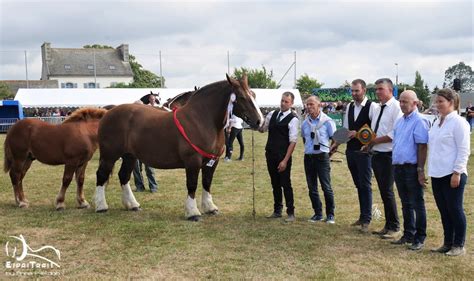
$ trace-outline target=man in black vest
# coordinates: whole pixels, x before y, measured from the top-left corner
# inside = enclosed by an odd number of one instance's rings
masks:
[[[283,193],[285,198],[288,217],[285,221],[290,222],[295,221],[293,191],[290,178],[292,161],[291,157],[297,142],[298,134],[299,121],[295,114],[291,111],[294,101],[294,95],[290,92],[286,92],[282,94],[280,106],[280,110],[276,110],[269,113],[266,117],[264,125],[261,127],[260,132],[265,132],[268,128],[268,138],[266,146],[266,154],[267,166],[271,181],[273,191],[274,203],[274,212],[267,218],[278,218],[282,217],[282,212],[283,206],[282,201]]]
[[[358,193],[360,212],[359,218],[351,225],[358,227],[360,226],[360,230],[365,233],[369,231],[368,227],[371,221],[372,197],[371,180],[372,176],[371,161],[371,155],[360,151],[362,147],[362,143],[355,137],[357,132],[362,126],[366,125],[370,126],[373,119],[374,112],[377,107],[377,104],[368,100],[366,96],[366,82],[361,79],[357,79],[351,82],[351,93],[354,100],[347,106],[344,118],[343,126],[349,130],[351,139],[347,144],[346,155],[349,170]],[[330,150],[333,152],[337,149],[337,145]]]

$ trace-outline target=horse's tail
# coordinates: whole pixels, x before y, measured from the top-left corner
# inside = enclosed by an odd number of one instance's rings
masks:
[[[10,171],[13,161],[13,159],[11,149],[8,140],[8,135],[4,143],[4,172],[6,173]]]

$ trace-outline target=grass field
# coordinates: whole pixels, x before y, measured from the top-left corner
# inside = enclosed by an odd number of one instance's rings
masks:
[[[264,217],[272,212],[273,199],[264,157],[265,134],[255,134],[256,177],[256,219],[252,219],[251,131],[244,131],[246,148],[245,161],[220,162],[212,187],[214,201],[221,211],[219,216],[205,216],[198,224],[184,220],[184,202],[186,195],[184,170],[158,170],[159,192],[154,194],[146,192],[135,194],[143,209],[140,213],[123,210],[117,174],[113,176],[107,189],[108,213],[96,214],[93,208],[84,210],[75,209],[75,183],[71,184],[66,200],[66,211],[55,212],[54,202],[61,180],[63,166],[53,167],[34,162],[24,181],[25,193],[31,204],[28,209],[16,208],[9,177],[4,173],[0,178],[0,242],[1,280],[22,272],[35,272],[38,278],[52,278],[41,274],[59,274],[60,278],[77,279],[308,279],[439,279],[472,279],[474,275],[474,228],[473,156],[469,163],[470,175],[466,189],[464,205],[468,223],[466,247],[467,255],[455,258],[430,253],[429,249],[442,244],[442,229],[439,214],[435,205],[430,184],[425,194],[428,217],[428,235],[425,248],[420,252],[412,252],[369,234],[362,234],[349,226],[358,216],[358,199],[345,160],[341,163],[333,162],[331,174],[336,204],[336,225],[321,223],[313,224],[306,222],[312,213],[305,180],[302,159],[302,142],[298,144],[294,156],[292,175],[297,221],[289,224],[279,220],[269,220]],[[33,250],[45,245],[54,246],[61,251],[60,268],[45,270],[19,269],[13,270],[6,268],[6,261],[13,261],[6,256],[5,244],[22,233]],[[87,168],[85,191],[87,200],[93,204],[98,152]],[[373,184],[374,202],[383,210],[379,192]],[[371,230],[382,228],[384,219],[371,223]],[[0,160],[3,164],[3,144],[5,135],[0,135]],[[202,189],[198,188],[198,205]],[[397,205],[401,217],[401,204]],[[335,157],[345,159],[341,154]]]

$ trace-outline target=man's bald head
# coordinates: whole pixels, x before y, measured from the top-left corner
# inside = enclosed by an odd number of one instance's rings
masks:
[[[419,100],[416,93],[412,90],[404,90],[400,95],[399,101],[400,103],[400,107],[405,116],[407,116],[417,109],[417,105],[419,101]]]
[[[416,92],[415,92],[412,90],[406,90],[401,93],[400,98],[403,96],[405,96],[409,99],[413,101],[419,101],[419,100],[417,96]]]

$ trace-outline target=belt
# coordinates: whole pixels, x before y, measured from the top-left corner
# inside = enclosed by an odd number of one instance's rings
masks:
[[[416,162],[415,164],[409,163],[405,163],[403,164],[393,164],[393,166],[398,167],[415,167],[417,166]]]
[[[387,152],[383,152],[375,151],[374,149],[373,153],[375,154],[384,155],[392,155],[392,151]]]

